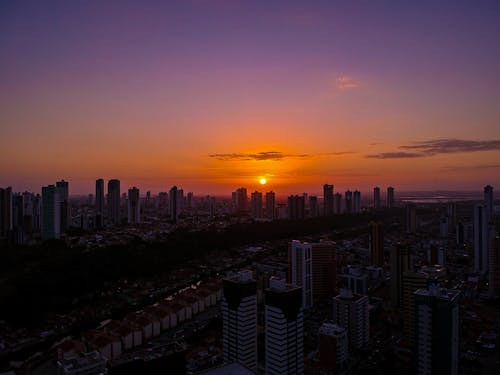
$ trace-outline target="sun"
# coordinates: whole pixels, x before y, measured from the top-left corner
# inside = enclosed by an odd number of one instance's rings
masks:
[[[261,185],[265,185],[267,182],[266,178],[260,178],[259,182]]]

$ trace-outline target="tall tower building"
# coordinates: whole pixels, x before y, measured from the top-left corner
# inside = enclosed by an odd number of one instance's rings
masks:
[[[353,194],[353,213],[357,214],[361,212],[361,195],[360,191],[356,190]]]
[[[275,193],[272,191],[268,192],[267,192],[265,197],[266,201],[266,206],[265,210],[267,218],[273,220],[276,218],[275,211]]]
[[[292,195],[288,197],[288,219],[291,220],[300,220],[305,218],[305,207],[304,196],[294,195]]]
[[[352,198],[353,196],[352,192],[349,190],[348,189],[345,193],[345,208],[344,212],[349,214],[353,212],[353,202]]]
[[[328,320],[321,325],[318,332],[319,340],[319,367],[325,369],[330,373],[340,373],[346,368],[348,357],[348,335],[346,329]]]
[[[488,293],[490,298],[495,298],[500,296],[500,235],[495,233],[492,227],[490,231],[489,261],[489,288]]]
[[[263,218],[263,214],[262,193],[257,191],[256,191],[251,194],[251,213],[253,218]]]
[[[265,292],[265,350],[266,354],[265,367],[265,375],[279,375],[283,374],[298,375],[304,374],[303,321],[302,300],[301,302],[302,293],[301,288],[290,284],[286,284],[284,280],[273,277],[270,280],[269,288]]]
[[[391,186],[390,185],[387,189],[387,208],[393,208],[394,206],[394,200],[395,202],[394,193],[394,188]]]
[[[374,209],[380,209],[380,189],[379,187],[375,187],[373,190],[373,197],[374,205]]]
[[[178,219],[179,212],[178,207],[178,190],[176,186],[173,186],[170,190],[168,195],[169,197],[170,218],[173,224],[177,223]]]
[[[139,189],[135,187],[128,189],[128,224],[136,224],[140,223],[140,198]]]
[[[98,228],[102,228],[104,220],[103,221],[104,215],[104,180],[102,179],[98,179],[96,180],[95,191],[95,205],[96,223],[96,227]]]
[[[341,214],[342,212],[342,194],[338,193],[335,193],[334,198],[334,214]]]
[[[493,191],[493,187],[489,185],[488,185],[484,187],[484,201],[486,212],[488,222],[494,219],[494,202]]]
[[[316,196],[310,196],[309,199],[309,216],[313,218],[319,216],[319,212],[318,201]]]
[[[406,232],[411,234],[415,234],[417,229],[417,218],[416,205],[413,203],[408,203],[406,206]]]
[[[60,227],[61,223],[60,216],[61,211],[60,207],[59,190],[55,185],[50,185],[42,188],[42,240],[57,239],[60,237]]]
[[[303,307],[308,308],[319,301],[329,299],[334,295],[336,288],[336,257],[335,259],[336,246],[334,242],[330,241],[322,241],[318,243],[310,243],[293,240],[289,245],[288,255],[289,273],[289,280],[291,283],[302,287],[303,299]]]
[[[488,261],[488,219],[487,208],[484,204],[479,204],[474,207],[474,228],[473,232],[474,234],[474,272],[485,275],[487,271]]]
[[[120,181],[117,179],[108,180],[107,211],[108,209],[108,222],[112,225],[116,225],[120,224],[121,220],[120,209]]]
[[[373,222],[373,221],[369,223],[370,236],[369,234],[369,243],[371,259],[371,265],[384,266],[384,237],[383,222]]]
[[[356,295],[349,289],[341,289],[339,294],[333,300],[333,322],[347,330],[350,344],[353,348],[358,349],[365,347],[368,343],[369,339],[369,321],[368,300],[368,296]]]
[[[71,224],[71,210],[69,202],[69,185],[67,181],[62,180],[55,183],[59,193],[60,219],[61,221],[60,226],[61,232],[66,232]]]
[[[256,281],[253,279],[251,271],[242,271],[232,277],[227,278],[223,280],[223,291],[224,295],[221,306],[223,325],[223,359],[225,364],[238,363],[247,368],[255,373],[257,372],[257,306]]]
[[[333,203],[334,191],[334,187],[333,185],[325,184],[323,187],[323,208],[324,216],[329,216],[333,215]]]
[[[243,187],[242,187],[236,190],[236,206],[237,212],[242,213],[247,212],[248,197],[247,196],[247,189]]]
[[[10,186],[6,188],[0,188],[0,238],[6,238],[10,230],[12,230],[12,190]]]
[[[409,249],[399,244],[392,247],[391,250],[391,298],[392,304],[396,307],[401,307],[403,302],[403,272],[413,271],[413,261],[412,256]]]
[[[458,301],[459,291],[450,289],[440,289],[432,285],[429,289],[419,289],[415,293],[416,343],[414,347],[415,351],[416,373],[419,375],[431,375],[435,374],[446,375],[454,375],[458,374],[459,353],[459,305]]]

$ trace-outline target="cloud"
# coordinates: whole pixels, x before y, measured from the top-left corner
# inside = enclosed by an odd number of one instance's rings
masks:
[[[354,89],[359,87],[359,83],[352,78],[352,77],[344,75],[343,75],[336,77],[336,87],[341,90],[345,90]]]
[[[418,153],[398,152],[383,152],[385,153],[374,154],[365,156],[366,158],[385,159],[389,159],[408,158],[416,158],[420,157],[425,156],[425,155]]]
[[[407,145],[398,146],[399,149],[408,151],[385,152],[377,154],[365,155],[366,158],[388,159],[407,158],[429,157],[441,154],[475,152],[500,150],[500,140],[478,140],[448,139],[435,139],[437,140],[420,141]]]
[[[289,158],[297,158],[304,159],[316,157],[320,157],[339,156],[353,153],[349,151],[344,151],[328,153],[306,154],[290,154],[274,151],[265,151],[267,152],[249,153],[223,153],[207,155],[210,157],[222,161],[262,161],[269,160],[278,161]]]
[[[455,172],[454,171],[460,172],[459,171],[470,170],[474,170],[495,169],[500,169],[500,164],[478,164],[480,165],[462,166],[445,166],[441,168],[443,170]]]

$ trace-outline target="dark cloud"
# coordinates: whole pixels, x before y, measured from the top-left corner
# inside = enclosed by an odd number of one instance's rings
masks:
[[[435,140],[422,141],[411,143],[413,144],[399,146],[398,148],[406,151],[387,152],[364,156],[367,158],[387,159],[408,158],[428,157],[440,154],[461,153],[470,152],[489,151],[500,150],[500,140],[494,140],[480,141],[472,140],[450,139],[437,139]]]
[[[288,158],[299,158],[303,159],[315,157],[338,156],[353,153],[345,151],[341,152],[326,153],[310,154],[290,154],[274,151],[266,151],[268,152],[248,153],[233,153],[213,154],[209,155],[210,158],[214,158],[218,160],[225,161],[248,161],[252,160],[257,161],[272,160],[277,161],[282,160]]]
[[[430,156],[438,154],[449,153],[474,152],[483,151],[500,150],[500,140],[474,141],[476,140],[446,139],[438,139],[436,140],[432,140],[419,142],[415,142],[410,145],[404,145],[399,147],[400,149],[415,150]]]
[[[384,153],[374,154],[365,156],[366,158],[385,159],[410,158],[416,158],[420,157],[425,156],[425,155],[418,153],[398,152],[386,152]]]

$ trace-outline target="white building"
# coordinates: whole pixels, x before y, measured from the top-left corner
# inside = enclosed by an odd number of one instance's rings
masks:
[[[223,360],[225,364],[238,363],[256,373],[257,371],[257,305],[256,284],[251,271],[241,271],[235,275],[223,280],[223,288],[224,296],[222,302],[223,336]]]
[[[333,299],[333,322],[347,330],[350,344],[353,348],[358,349],[365,347],[369,340],[369,321],[368,300],[368,296],[356,295],[349,289],[341,289],[340,294]]]
[[[459,351],[459,308],[458,301],[459,291],[448,289],[441,289],[432,285],[429,289],[420,289],[415,292],[416,337],[415,352],[416,373],[419,375],[435,374],[446,375],[455,375],[458,373]]]
[[[309,243],[303,243],[297,240],[293,240],[289,247],[289,262],[290,282],[298,286],[302,287],[302,305],[305,309],[311,307],[313,303],[313,283],[312,260],[312,250],[313,244]]]
[[[286,374],[291,375],[304,373],[303,326],[302,295],[301,288],[290,284],[286,284],[284,280],[274,277],[270,279],[270,285],[265,294],[265,350],[266,354],[265,369],[265,375],[271,375]]]

